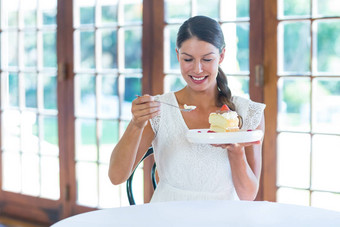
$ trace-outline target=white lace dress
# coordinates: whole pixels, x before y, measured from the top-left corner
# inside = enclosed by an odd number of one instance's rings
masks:
[[[153,202],[187,200],[207,200],[211,199],[224,200],[239,200],[233,184],[230,166],[227,153],[224,149],[211,146],[207,144],[194,144],[189,142],[186,138],[186,133],[189,129],[186,124],[180,111],[176,108],[170,107],[166,105],[161,105],[161,114],[150,120],[155,136],[152,145],[154,149],[154,155],[159,177],[159,182],[151,200]],[[242,129],[254,129],[259,125],[265,105],[260,103],[253,102],[247,99],[239,97],[233,97],[233,101],[235,105],[236,111],[244,120]],[[156,96],[155,99],[179,106],[178,105],[175,94],[172,92]]]

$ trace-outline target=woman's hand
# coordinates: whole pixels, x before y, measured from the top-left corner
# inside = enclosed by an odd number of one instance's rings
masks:
[[[243,155],[245,150],[244,148],[250,146],[254,145],[261,144],[261,141],[253,141],[255,142],[240,143],[222,144],[212,144],[212,146],[219,147],[224,148],[222,149],[226,149],[231,153],[229,154],[233,154],[237,155],[238,154]]]
[[[160,113],[160,103],[154,101],[154,97],[149,95],[145,95],[143,96],[139,96],[132,102],[132,106],[131,110],[132,114],[132,123],[139,128],[143,128],[147,125],[147,121]]]

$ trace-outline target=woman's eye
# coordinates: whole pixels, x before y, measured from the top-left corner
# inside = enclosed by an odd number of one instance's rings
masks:
[[[193,60],[191,59],[184,59],[185,62],[189,62]]]
[[[203,61],[208,62],[209,62],[213,59],[203,59]]]

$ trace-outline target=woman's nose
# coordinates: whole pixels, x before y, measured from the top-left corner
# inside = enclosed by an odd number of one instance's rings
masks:
[[[194,66],[194,72],[197,73],[197,74],[202,72],[203,70],[202,69],[202,65],[200,61],[197,61]]]

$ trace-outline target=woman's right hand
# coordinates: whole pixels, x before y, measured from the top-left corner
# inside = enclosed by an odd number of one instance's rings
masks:
[[[154,97],[149,95],[142,95],[144,96],[139,96],[132,102],[132,106],[131,110],[132,114],[132,123],[139,128],[144,128],[147,124],[148,120],[159,114],[160,110],[160,103],[156,101],[154,101]]]

